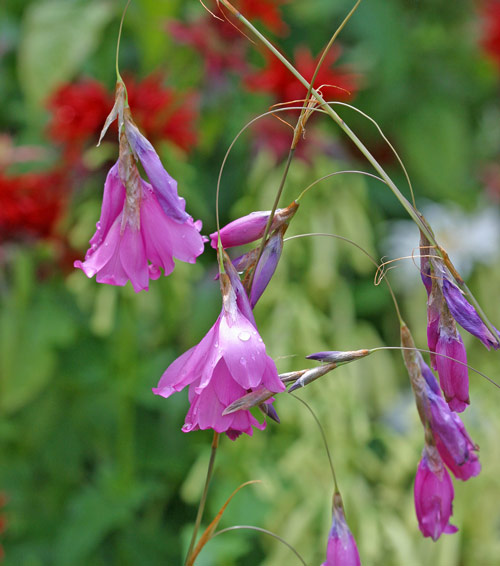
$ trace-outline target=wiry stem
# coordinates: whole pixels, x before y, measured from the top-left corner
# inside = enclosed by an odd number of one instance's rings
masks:
[[[283,544],[289,548],[297,557],[301,562],[303,566],[307,566],[307,564],[295,548],[278,535],[266,529],[260,527],[249,525],[238,525],[229,527],[216,532],[212,538],[221,534],[231,531],[244,529],[257,531],[268,535],[278,540]]]
[[[289,151],[287,160],[280,183],[271,212],[267,222],[264,234],[262,238],[259,250],[255,264],[257,266],[262,255],[271,227],[281,196],[295,150],[292,147]],[[248,287],[251,291],[254,275],[255,277],[255,268],[252,273]]]
[[[346,242],[354,246],[364,253],[375,266],[379,269],[379,265],[369,252],[367,251],[361,246],[355,242],[345,237],[338,235],[330,233],[307,233],[291,236],[284,239],[285,243],[287,241],[304,237],[317,236],[329,237],[341,240]],[[385,276],[384,280],[387,286],[393,301],[399,323],[403,325],[403,321],[397,300],[394,292],[390,283]]]
[[[436,251],[443,260],[445,264],[455,277],[456,271],[444,249],[439,246],[431,230],[421,215],[404,196],[383,168],[358,137],[343,120],[328,104],[322,96],[273,45],[270,41],[227,0],[217,0],[222,4],[254,35],[270,50],[316,99],[324,111],[331,117],[350,139],[383,179],[409,215],[429,241],[435,247]],[[470,290],[459,276],[456,280],[457,284],[468,296],[472,304],[487,327],[500,345],[500,339],[495,328],[488,319]]]
[[[210,482],[213,472],[215,460],[219,439],[219,433],[214,432],[211,449],[211,453],[203,492],[200,501],[194,527],[190,544],[186,557],[185,566],[188,566],[195,544],[197,535],[201,522],[206,501]]]
[[[330,467],[332,474],[334,485],[334,490],[337,494],[339,491],[337,480],[331,455],[324,430],[318,418],[311,407],[304,400],[292,393],[289,394],[302,403],[308,410],[314,419],[320,431],[325,448],[329,462]]]

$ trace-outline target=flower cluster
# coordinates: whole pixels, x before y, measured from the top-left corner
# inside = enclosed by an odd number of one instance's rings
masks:
[[[45,238],[53,235],[55,227],[65,207],[65,177],[63,173],[58,171],[47,171],[49,172],[31,173],[11,176],[0,172],[0,241],[40,238]]]
[[[456,528],[448,523],[452,513],[453,487],[446,467],[450,470],[456,478],[465,481],[479,474],[481,469],[477,454],[478,448],[473,442],[460,418],[443,399],[437,380],[419,352],[415,349],[415,345],[407,326],[401,328],[401,339],[405,364],[408,370],[420,418],[425,429],[425,446],[418,470],[414,488],[415,506],[420,529],[424,536],[437,540],[441,534],[455,532]]]
[[[277,102],[303,101],[307,91],[304,87],[277,58],[271,55],[266,55],[266,61],[264,69],[253,73],[245,79],[247,87],[252,91],[265,92],[272,95]],[[314,86],[321,89],[337,100],[350,100],[357,91],[359,77],[346,67],[333,67],[341,54],[341,48],[335,45],[328,53],[316,77]],[[296,69],[306,80],[310,81],[315,72],[319,57],[315,58],[307,47],[301,46],[295,50],[293,62]]]
[[[158,72],[145,77],[142,81],[137,81],[134,77],[125,75],[125,83],[127,87],[129,106],[133,108],[136,121],[143,130],[146,136],[154,141],[167,140],[184,150],[189,150],[196,142],[195,124],[197,117],[197,96],[193,93],[179,93],[164,85],[164,77]],[[66,159],[72,161],[79,157],[84,145],[95,141],[108,114],[114,99],[101,83],[92,79],[84,79],[71,84],[64,84],[53,93],[46,104],[51,113],[51,117],[47,130],[50,139],[63,146]]]

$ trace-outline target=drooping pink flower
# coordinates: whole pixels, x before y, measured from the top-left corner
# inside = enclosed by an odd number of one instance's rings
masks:
[[[88,277],[96,276],[97,281],[114,285],[124,285],[130,280],[136,292],[148,288],[149,279],[158,279],[161,267],[167,276],[175,268],[173,257],[192,264],[203,251],[204,243],[200,234],[201,222],[195,222],[185,210],[185,201],[177,195],[177,182],[167,173],[153,147],[139,131],[133,122],[129,110],[125,105],[125,90],[120,82],[117,92],[117,101],[105,125],[104,131],[115,118],[119,117],[120,145],[120,156],[106,178],[101,216],[84,262],[76,261],[74,266],[83,270]],[[140,177],[135,158],[140,161],[149,179],[149,183]]]
[[[320,566],[360,566],[361,563],[355,540],[348,527],[339,494],[335,494],[334,499],[332,525],[328,539],[326,561]]]
[[[226,415],[222,414],[226,407],[249,392],[263,387],[272,392],[281,392],[286,389],[279,378],[274,361],[267,355],[265,346],[258,333],[248,299],[230,262],[227,258],[224,262],[225,272],[220,275],[223,304],[222,310],[216,322],[198,345],[190,349],[177,359],[167,368],[153,392],[166,398],[189,385],[189,396],[190,406],[182,431],[187,432],[200,429],[212,429],[220,433],[225,432],[231,439],[235,439],[242,433],[252,435],[254,426],[262,430],[266,425],[265,420],[261,425],[250,412],[245,410]]]
[[[470,404],[469,393],[469,385],[466,350],[456,324],[456,319],[450,309],[443,290],[445,271],[434,258],[432,248],[428,244],[427,239],[422,234],[421,239],[421,276],[428,295],[427,308],[427,331],[428,345],[431,352],[431,362],[433,369],[437,370],[441,387],[447,402],[452,410],[462,412]]]
[[[454,488],[450,477],[435,447],[425,446],[418,468],[414,486],[414,497],[416,513],[420,530],[425,537],[431,537],[435,542],[443,533],[448,534],[456,533],[458,529],[449,523],[452,512],[452,503],[454,495]]]
[[[471,439],[460,418],[443,399],[435,377],[430,369],[425,363],[421,355],[417,352],[420,363],[421,372],[425,382],[424,386],[420,388],[423,399],[425,415],[433,435],[436,447],[440,456],[446,465],[452,472],[455,477],[464,481],[480,473],[481,467],[477,454],[478,448]]]

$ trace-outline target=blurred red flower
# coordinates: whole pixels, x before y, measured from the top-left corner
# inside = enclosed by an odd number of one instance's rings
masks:
[[[146,137],[152,141],[167,139],[185,151],[189,150],[197,142],[196,123],[198,115],[198,97],[196,93],[178,93],[163,84],[163,76],[159,73],[153,73],[138,83],[131,77],[124,77],[128,93],[128,101],[136,122]]]
[[[225,72],[230,71],[244,72],[247,68],[245,57],[247,48],[246,39],[237,29],[228,22],[218,20],[208,14],[207,15],[186,23],[178,21],[169,21],[167,28],[169,33],[177,43],[187,45],[196,50],[203,59],[205,67],[205,74],[210,81],[217,82],[221,80]]]
[[[305,88],[274,55],[266,53],[266,65],[264,69],[255,72],[246,78],[245,82],[248,88],[253,91],[266,92],[273,95],[278,102],[286,102],[304,99],[307,92]],[[325,93],[328,88],[327,98],[333,98],[337,100],[350,100],[358,89],[359,77],[345,67],[331,68],[339,57],[341,50],[339,46],[333,46],[328,53],[317,75],[314,86],[321,89]],[[314,58],[307,47],[301,46],[295,50],[294,64],[297,69],[307,80],[311,80],[319,58]]]
[[[48,127],[49,137],[55,142],[63,144],[65,148],[64,158],[65,162],[72,162],[81,156],[82,146],[89,141],[96,143],[101,130],[113,104],[113,97],[98,81],[86,79],[75,83],[62,85],[50,98],[47,105],[52,114]],[[186,151],[197,142],[195,124],[197,116],[197,104],[196,95],[192,93],[182,95],[163,85],[163,78],[159,73],[155,73],[138,82],[132,77],[126,78],[130,106],[133,110],[139,127],[143,130],[147,137],[153,140],[168,139]]]
[[[56,222],[60,217],[65,206],[65,182],[64,175],[58,170],[38,173],[28,173],[12,177],[0,171],[0,241],[35,238],[44,238],[52,235]]]
[[[71,146],[80,146],[91,138],[97,143],[99,133],[113,104],[113,98],[99,82],[91,79],[84,79],[72,84],[64,84],[56,90],[48,100],[47,107],[52,113],[52,118],[48,126],[48,135],[53,141]]]
[[[279,35],[283,35],[288,31],[288,27],[282,19],[279,7],[282,4],[286,3],[287,0],[240,0],[234,2],[235,7],[242,13],[245,18],[251,21],[259,20],[271,31]]]
[[[482,32],[481,45],[484,50],[496,63],[500,69],[500,1],[496,0],[490,0],[485,2],[481,6],[481,10],[480,14],[482,21]]]

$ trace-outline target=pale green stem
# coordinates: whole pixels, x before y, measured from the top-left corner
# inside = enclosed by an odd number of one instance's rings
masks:
[[[210,459],[207,471],[204,489],[200,501],[194,527],[190,544],[185,561],[185,565],[188,564],[195,545],[197,535],[201,522],[206,501],[210,482],[213,472],[216,454],[220,434],[214,431],[214,434],[212,443]]]
[[[307,566],[307,564],[300,554],[296,551],[294,547],[278,535],[266,529],[260,527],[249,525],[238,525],[229,527],[216,532],[211,538],[230,531],[236,530],[240,530],[244,529],[257,531],[268,535],[278,540],[290,549],[297,557],[301,562],[303,566]]]

